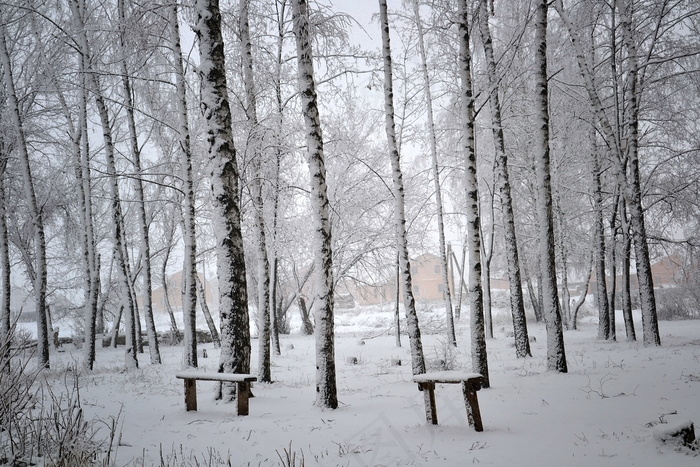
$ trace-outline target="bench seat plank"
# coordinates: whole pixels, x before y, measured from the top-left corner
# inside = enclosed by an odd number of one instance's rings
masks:
[[[250,374],[215,373],[211,372],[191,371],[182,371],[175,374],[176,378],[183,379],[189,379],[209,381],[234,382],[257,382],[257,376]]]
[[[413,381],[417,383],[427,382],[451,384],[452,383],[460,383],[474,379],[481,379],[482,375],[478,373],[474,373],[454,371],[441,371],[437,372],[432,372],[415,375],[413,377]]]

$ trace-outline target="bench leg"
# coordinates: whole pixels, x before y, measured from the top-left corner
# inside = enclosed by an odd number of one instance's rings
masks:
[[[419,389],[424,392],[424,397],[426,412],[426,421],[434,425],[438,424],[436,405],[434,391],[435,387],[435,383],[419,383]]]
[[[249,408],[250,386],[250,382],[238,382],[237,401],[237,411],[238,415],[242,416],[249,415]]]
[[[477,387],[468,382],[462,382],[462,387],[464,395],[468,421],[469,425],[474,427],[476,432],[483,432],[483,427],[477,395]]]
[[[197,411],[196,379],[184,379],[184,383],[185,403],[187,411]]]

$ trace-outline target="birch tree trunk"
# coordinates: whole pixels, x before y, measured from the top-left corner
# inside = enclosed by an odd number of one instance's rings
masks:
[[[459,72],[461,84],[461,93],[462,103],[461,107],[463,151],[464,155],[467,222],[467,247],[469,261],[468,296],[470,311],[472,370],[484,377],[483,387],[490,388],[490,380],[488,368],[482,282],[481,243],[478,182],[477,175],[477,159],[475,144],[474,98],[471,77],[471,56],[469,48],[470,39],[467,0],[459,0],[458,8],[459,12],[458,24],[459,32]]]
[[[206,299],[206,291],[202,279],[201,281],[198,274],[195,278],[200,307],[204,316],[215,348],[221,348],[221,341],[220,336],[216,327]]]
[[[626,198],[630,213],[630,229],[634,243],[637,274],[639,283],[640,303],[642,312],[643,340],[645,345],[661,345],[652,272],[648,248],[645,222],[641,196],[641,184],[639,166],[639,107],[638,82],[639,69],[636,42],[632,21],[633,5],[632,0],[615,0],[615,6],[620,12],[620,25],[622,30],[623,42],[627,53],[626,88],[627,121],[623,123],[627,126],[627,147],[623,149],[629,164],[629,171]]]
[[[83,251],[84,273],[86,281],[84,295],[85,299],[84,310],[85,327],[84,348],[84,365],[92,371],[96,356],[96,339],[99,289],[100,285],[99,272],[99,259],[96,246],[94,227],[92,195],[92,179],[90,161],[90,148],[88,134],[88,96],[89,82],[87,71],[86,57],[81,55],[79,63],[80,81],[82,88],[80,92],[79,123],[79,128],[75,129],[74,141],[76,157],[76,177],[79,185],[78,189],[81,221],[83,228],[82,243]],[[71,122],[67,104],[65,110],[67,121]]]
[[[108,111],[102,93],[98,76],[91,64],[90,48],[84,21],[85,7],[79,0],[72,0],[70,4],[74,21],[78,32],[78,43],[80,54],[85,58],[87,78],[94,96],[102,129],[106,162],[110,193],[110,208],[113,224],[113,252],[115,260],[122,305],[125,310],[126,343],[125,358],[125,365],[128,370],[138,368],[138,363],[136,347],[136,325],[134,317],[134,305],[131,294],[124,248],[124,237],[122,227],[122,213],[112,134],[112,129]]]
[[[239,176],[233,139],[231,115],[227,86],[224,46],[221,28],[221,16],[218,0],[196,0],[197,23],[195,29],[199,42],[202,107],[207,126],[207,136],[214,214],[214,226],[217,244],[217,274],[219,285],[219,308],[221,320],[221,348],[219,372],[234,373],[250,373],[251,348],[245,262],[241,229],[241,219],[239,201]],[[235,384],[225,386],[225,392],[219,395],[227,401],[234,400],[236,393]]]
[[[1,272],[0,281],[0,292],[2,295],[2,299],[0,303],[0,338],[4,343],[8,339],[11,327],[11,269],[9,251],[9,242],[7,224],[7,217],[5,187],[5,175],[8,160],[7,147],[3,137],[0,135],[0,268]]]
[[[406,233],[406,223],[403,179],[400,164],[400,156],[397,143],[394,117],[392,65],[388,16],[386,0],[379,0],[380,23],[382,34],[382,49],[384,68],[385,126],[392,169],[396,239],[404,303],[404,310],[407,320],[407,330],[411,350],[412,370],[413,375],[425,373],[425,362],[418,319],[413,292],[410,264]]]
[[[631,291],[631,276],[630,272],[631,260],[631,239],[629,233],[629,227],[626,209],[626,204],[622,198],[620,209],[620,216],[622,228],[623,240],[621,289],[622,287],[622,312],[625,325],[626,339],[629,342],[636,341],[636,333],[634,325],[634,320],[632,312]]]
[[[270,253],[268,260],[272,264],[270,286],[270,303],[269,308],[272,315],[271,320],[271,339],[276,355],[280,355],[281,351],[279,338],[280,330],[280,317],[278,313],[278,294],[282,295],[279,286],[279,263],[277,247],[280,186],[280,172],[284,143],[283,131],[284,125],[284,104],[282,96],[282,72],[285,30],[285,20],[287,13],[287,2],[277,2],[277,27],[275,73],[274,85],[275,89],[276,118],[275,137],[276,147],[273,177],[274,183],[272,197],[272,226],[271,230],[272,236],[269,243]]]
[[[661,345],[656,307],[641,196],[638,153],[638,67],[634,37],[631,24],[631,14],[626,13],[627,7],[632,8],[630,3],[621,4],[616,0],[615,7],[621,10],[621,27],[624,43],[628,53],[627,87],[627,120],[625,124],[628,130],[626,147],[616,138],[614,129],[606,113],[594,82],[591,64],[587,61],[575,27],[564,8],[562,2],[558,0],[553,5],[567,28],[593,112],[608,146],[614,174],[627,202],[630,216],[630,231],[634,244],[641,303],[644,345]],[[628,169],[624,163],[625,159],[629,166],[629,179],[627,175]]]
[[[124,0],[118,0],[117,5],[119,20],[119,39],[122,56],[120,60],[121,79],[124,90],[124,106],[129,132],[129,140],[135,175],[134,179],[134,190],[136,198],[136,212],[138,228],[140,235],[140,252],[143,269],[143,302],[149,348],[150,360],[151,364],[161,364],[161,358],[153,313],[152,298],[152,274],[149,232],[142,176],[143,171],[135,119],[130,75],[126,63],[126,56],[127,52],[126,43],[126,16]]]
[[[488,98],[491,112],[492,128],[495,145],[496,170],[503,214],[503,220],[510,289],[510,298],[513,323],[516,354],[519,358],[531,355],[524,305],[520,267],[517,244],[514,215],[508,171],[508,159],[505,146],[501,115],[501,109],[499,97],[499,85],[490,29],[488,22],[489,0],[481,0],[479,10],[479,26],[486,59],[486,63],[489,92]]]
[[[0,28],[0,64],[4,70],[5,96],[7,103],[7,112],[14,131],[15,146],[19,154],[19,164],[22,174],[24,193],[31,216],[35,255],[33,263],[34,272],[33,283],[37,321],[37,363],[39,368],[50,368],[46,297],[47,281],[46,244],[43,220],[36,196],[25,132],[15,89],[14,78],[12,72],[12,65],[6,42],[7,32],[4,24]]]
[[[547,370],[566,373],[567,366],[563,336],[562,320],[559,302],[556,272],[550,165],[549,130],[549,111],[547,63],[547,26],[548,0],[539,0],[535,5],[535,44],[537,49],[535,56],[535,94],[534,117],[537,128],[534,137],[535,162],[538,185],[537,211],[538,211],[541,281],[544,314],[547,336]]]
[[[446,248],[442,195],[437,149],[437,141],[433,111],[433,104],[424,38],[424,33],[420,16],[418,0],[413,0],[414,19],[418,33],[417,37],[423,81],[428,130],[428,134],[434,184],[437,214],[438,234],[438,242],[442,276],[444,287],[444,301],[446,312],[447,338],[453,346],[457,346],[454,323],[448,264],[448,259]]]
[[[248,123],[248,149],[253,148],[251,152],[253,172],[251,187],[254,207],[254,220],[257,237],[256,247],[257,253],[258,303],[258,329],[259,335],[258,380],[262,382],[271,382],[270,356],[271,352],[270,344],[271,336],[270,323],[271,319],[270,296],[270,271],[267,251],[265,227],[263,195],[262,146],[262,137],[258,123],[255,85],[254,80],[252,46],[249,27],[249,6],[250,0],[240,0],[240,7],[239,30],[242,49],[242,71],[246,98],[245,107],[245,112]]]
[[[173,54],[175,88],[177,97],[177,126],[179,141],[179,158],[182,172],[183,188],[184,193],[182,211],[184,254],[183,276],[184,281],[183,308],[184,339],[183,362],[184,367],[196,367],[198,363],[197,357],[196,312],[197,293],[196,282],[197,275],[196,266],[196,245],[195,202],[190,131],[187,105],[186,82],[182,54],[177,3],[173,2],[169,10],[170,42]],[[179,334],[175,321],[171,316],[171,326],[174,333]]]
[[[315,312],[316,322],[315,332],[316,348],[316,405],[334,409],[338,407],[335,366],[333,301],[334,297],[331,240],[331,229],[326,182],[326,175],[320,117],[318,112],[309,28],[308,9],[306,0],[292,0],[292,7],[298,66],[298,81],[306,132],[307,156],[311,181],[311,204],[315,219],[314,237],[315,245],[315,268],[318,280],[316,284],[317,296]]]

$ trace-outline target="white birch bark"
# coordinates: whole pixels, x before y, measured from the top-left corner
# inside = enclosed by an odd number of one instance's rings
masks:
[[[195,278],[197,289],[198,298],[201,310],[203,314],[215,348],[221,348],[221,341],[220,336],[216,327],[207,302],[206,295],[206,291],[202,279],[201,281],[198,274]]]
[[[547,28],[548,0],[539,0],[535,5],[535,45],[537,49],[535,56],[535,94],[534,117],[537,130],[534,134],[535,163],[538,188],[537,211],[538,212],[541,280],[540,286],[542,291],[543,307],[547,337],[547,370],[566,373],[567,369],[561,314],[559,302],[556,272],[550,165],[549,130],[549,109],[547,63]]]
[[[126,14],[124,0],[117,0],[117,6],[119,21],[119,39],[122,56],[120,60],[121,79],[124,90],[124,106],[129,133],[129,139],[133,166],[135,175],[133,179],[136,199],[135,205],[138,228],[140,236],[140,252],[143,269],[143,302],[149,348],[150,360],[151,364],[161,364],[161,359],[158,340],[153,313],[152,295],[152,274],[150,242],[143,183],[142,177],[144,173],[141,160],[141,153],[136,126],[131,80],[126,61],[127,50],[126,45]]]
[[[196,0],[197,23],[194,29],[199,40],[202,107],[207,126],[207,138],[214,213],[214,226],[217,244],[217,274],[219,286],[219,309],[221,320],[221,348],[219,372],[234,373],[250,373],[251,348],[245,262],[241,226],[241,218],[239,202],[239,176],[233,139],[231,115],[227,86],[226,69],[223,38],[221,30],[221,14],[218,0]],[[225,392],[219,395],[227,401],[232,401],[236,394],[235,385],[226,385]]]
[[[240,0],[240,7],[239,29],[242,48],[242,71],[246,98],[245,111],[248,122],[248,148],[252,154],[253,179],[251,185],[254,208],[254,221],[257,237],[256,248],[257,252],[258,312],[259,347],[258,364],[258,380],[262,382],[271,382],[270,356],[271,352],[270,342],[271,338],[270,279],[270,271],[267,253],[263,197],[262,142],[257,114],[256,90],[254,81],[252,45],[250,37],[249,18],[249,6],[250,0]]]
[[[477,158],[475,144],[474,99],[471,75],[471,61],[468,10],[466,0],[459,0],[458,6],[459,12],[458,24],[459,50],[459,69],[462,103],[461,107],[463,152],[464,156],[467,225],[468,229],[466,249],[468,253],[469,266],[468,283],[468,298],[470,311],[472,371],[479,373],[484,377],[483,387],[490,388],[487,353],[482,281],[481,240],[477,170]]]
[[[446,313],[447,337],[451,345],[457,346],[454,324],[448,265],[448,258],[446,250],[446,246],[442,194],[437,149],[437,139],[434,119],[433,104],[424,37],[424,33],[419,8],[419,0],[413,0],[414,19],[417,29],[417,36],[418,46],[421,63],[427,120],[429,145],[431,158],[431,165],[434,183],[437,215],[438,233],[438,243],[442,277],[444,286],[444,300]]]
[[[39,368],[50,368],[46,296],[47,284],[46,240],[42,215],[37,202],[29,155],[22,118],[16,94],[11,62],[6,41],[7,33],[6,28],[3,24],[0,28],[0,64],[4,70],[5,96],[7,103],[7,112],[14,131],[15,146],[19,154],[19,165],[22,176],[24,193],[30,212],[34,242],[33,279],[33,286],[37,319],[37,363]]]
[[[411,352],[412,368],[413,375],[425,373],[426,369],[419,324],[412,287],[412,282],[406,232],[405,203],[403,180],[400,163],[400,156],[397,143],[394,117],[392,65],[388,16],[386,0],[378,0],[380,12],[380,25],[382,33],[382,50],[384,66],[385,127],[392,169],[396,239],[401,280],[400,282],[403,289],[404,309],[407,320],[407,330]]]
[[[633,4],[631,0],[615,0],[616,7],[620,12],[620,24],[622,31],[624,45],[627,52],[626,69],[627,75],[626,90],[627,119],[624,123],[627,128],[627,147],[623,149],[629,165],[629,171],[626,195],[627,203],[631,213],[630,220],[631,231],[635,246],[635,255],[640,297],[640,305],[642,312],[643,340],[645,345],[661,345],[656,308],[656,304],[650,258],[648,248],[644,215],[642,203],[639,164],[639,98],[638,91],[639,69],[636,42],[632,20]]]
[[[173,2],[170,8],[169,26],[170,40],[174,61],[174,77],[177,99],[177,126],[179,141],[179,159],[182,172],[183,188],[184,193],[182,211],[184,254],[183,277],[184,281],[183,308],[184,340],[183,363],[184,367],[197,367],[196,310],[197,295],[196,280],[197,275],[196,262],[195,202],[190,131],[187,104],[186,84],[181,45],[177,3]],[[178,331],[173,319],[171,326],[174,332]]]
[[[126,342],[125,357],[125,366],[129,369],[138,368],[138,363],[136,347],[136,324],[134,318],[134,305],[131,294],[124,248],[124,238],[122,226],[122,214],[111,126],[108,110],[103,97],[97,74],[90,64],[91,58],[88,39],[83,16],[85,9],[83,4],[77,0],[71,0],[70,5],[78,36],[77,40],[80,53],[85,58],[87,79],[95,99],[103,135],[105,156],[107,165],[107,174],[111,198],[110,207],[113,224],[113,250],[120,289],[120,295],[125,313]]]
[[[625,326],[626,336],[626,341],[631,342],[636,341],[636,333],[634,325],[634,320],[632,312],[631,291],[631,275],[630,271],[631,261],[631,240],[629,232],[629,223],[626,210],[626,204],[622,198],[620,204],[620,215],[623,239],[622,256],[622,271],[621,275],[622,311]]]
[[[68,104],[62,99],[62,104],[74,147],[80,216],[83,231],[81,240],[85,283],[84,296],[84,366],[92,371],[96,356],[96,339],[99,285],[99,263],[95,239],[92,196],[92,179],[90,163],[90,148],[88,134],[88,99],[87,92],[89,85],[86,58],[81,55],[79,59],[79,77],[81,85],[78,124],[79,128],[74,128]]]
[[[334,295],[331,240],[331,227],[326,182],[326,176],[321,125],[317,103],[309,28],[308,9],[306,0],[292,0],[292,8],[298,67],[298,83],[306,131],[307,157],[311,181],[311,204],[315,222],[314,232],[315,250],[315,274],[317,274],[315,310],[316,325],[315,329],[316,351],[316,405],[334,409],[338,407],[335,367],[333,299]]]
[[[622,18],[623,40],[630,56],[628,74],[628,116],[626,124],[628,128],[628,146],[623,148],[608,117],[593,79],[592,66],[586,58],[575,26],[569,17],[561,1],[557,0],[553,5],[567,28],[588,97],[602,134],[609,148],[613,171],[619,185],[622,189],[630,212],[630,231],[634,242],[636,263],[637,262],[642,314],[643,338],[644,345],[661,345],[651,271],[643,209],[641,199],[638,152],[638,98],[637,91],[638,69],[634,39],[629,19]],[[626,159],[628,161],[630,176],[628,180],[627,175]]]
[[[516,353],[517,357],[531,356],[522,289],[522,285],[514,216],[508,170],[508,157],[506,152],[503,132],[499,94],[499,85],[490,29],[488,21],[488,0],[481,0],[479,10],[479,17],[478,21],[485,55],[489,90],[489,105],[491,113],[492,129],[495,144],[497,181],[501,200],[510,290],[511,311],[513,322]]]
[[[7,147],[4,138],[0,135],[0,275],[0,292],[2,296],[0,303],[0,340],[6,342],[9,337],[11,326],[11,269],[9,251],[9,242],[7,224],[7,216],[5,190],[5,174],[8,160]]]

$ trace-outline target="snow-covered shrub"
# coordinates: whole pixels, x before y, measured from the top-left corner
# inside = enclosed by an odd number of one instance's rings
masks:
[[[0,400],[0,465],[40,465],[61,467],[104,466],[112,465],[117,444],[116,440],[118,417],[107,421],[86,419],[80,401],[78,373],[74,368],[62,372],[64,388],[54,389],[47,382],[49,371],[40,372],[29,368],[32,353],[26,350],[33,347],[30,342],[19,340],[12,332],[7,336],[0,337],[0,393],[4,395]],[[104,439],[97,434],[103,428],[107,435]]]
[[[675,287],[671,288],[662,288],[656,290],[657,315],[660,320],[669,320],[696,319],[700,318],[700,304],[693,293],[688,289],[684,287]]]

